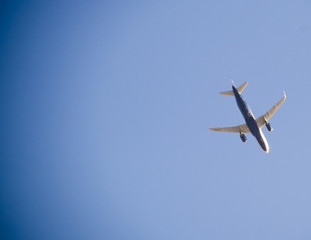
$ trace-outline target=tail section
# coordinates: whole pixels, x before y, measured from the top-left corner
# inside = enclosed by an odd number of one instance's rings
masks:
[[[239,93],[240,95],[248,83],[247,81],[245,82],[237,88],[237,90]],[[232,90],[230,91],[219,92],[221,93],[219,94],[225,95],[234,96],[234,94]]]
[[[219,94],[225,95],[234,96],[234,94],[232,90],[230,91],[219,92],[221,93]]]

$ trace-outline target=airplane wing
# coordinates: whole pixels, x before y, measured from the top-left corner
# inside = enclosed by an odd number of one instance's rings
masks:
[[[281,100],[280,100],[268,111],[263,115],[256,119],[257,124],[260,129],[263,125],[267,124],[266,123],[272,116],[285,100],[286,99],[286,95],[284,91],[284,95]]]
[[[245,124],[240,125],[231,127],[226,127],[214,128],[210,128],[211,131],[229,132],[248,133],[250,132],[250,131],[247,125]]]

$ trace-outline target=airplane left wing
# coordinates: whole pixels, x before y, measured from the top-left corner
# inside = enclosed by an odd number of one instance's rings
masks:
[[[285,100],[286,99],[286,95],[284,91],[284,95],[281,100],[280,100],[268,111],[263,115],[256,119],[257,124],[259,128],[260,128],[265,125],[272,116],[280,106]]]
[[[250,131],[247,125],[245,124],[240,125],[231,127],[227,127],[213,128],[208,128],[212,131],[229,132],[247,133],[251,132]]]

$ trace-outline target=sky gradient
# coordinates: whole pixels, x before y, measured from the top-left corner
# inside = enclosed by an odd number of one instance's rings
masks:
[[[310,139],[311,67],[311,3],[304,1],[74,1],[10,1],[0,6],[0,144],[0,239],[134,239],[138,240],[175,239],[261,239],[311,239]],[[280,100],[285,89],[288,98],[270,120],[274,132],[263,131],[270,146],[270,151],[267,155],[249,133],[247,143],[242,143],[238,134],[210,132],[207,128],[236,125],[244,123],[233,97],[219,95],[220,91],[230,90],[232,78],[236,85],[250,82],[242,93],[257,118]]]

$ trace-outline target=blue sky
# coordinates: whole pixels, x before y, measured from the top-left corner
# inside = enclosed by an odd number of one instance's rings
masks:
[[[196,1],[75,1],[13,1],[1,5],[0,48],[0,127],[1,131],[0,172],[1,191],[0,201],[1,238],[6,239],[265,239],[311,239],[310,140],[310,110],[311,4],[307,1]],[[243,93],[255,116],[260,116],[281,98],[285,89],[288,98],[270,121],[274,131],[263,130],[270,145],[270,154],[265,154],[252,136],[248,135],[248,143],[242,143],[238,134],[209,132],[208,128],[241,124],[243,120],[233,97],[219,95],[220,91],[231,90],[231,78],[238,86],[245,81],[250,81]]]

